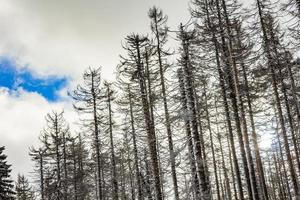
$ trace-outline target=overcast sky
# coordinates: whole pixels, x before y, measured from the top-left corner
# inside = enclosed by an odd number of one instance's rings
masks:
[[[155,5],[163,9],[164,13],[168,15],[168,24],[174,31],[182,21],[184,23],[189,20],[188,0],[50,0],[0,0],[0,114],[0,146],[5,145],[9,163],[13,164],[13,178],[18,173],[28,174],[32,169],[32,163],[29,158],[28,151],[29,146],[38,144],[38,137],[43,126],[46,113],[54,109],[64,109],[67,118],[72,126],[76,119],[76,115],[72,109],[72,104],[66,96],[66,92],[73,83],[77,82],[84,69],[90,66],[95,67],[102,66],[103,77],[107,79],[113,79],[113,72],[119,61],[119,56],[122,52],[121,42],[125,36],[133,32],[149,34],[149,21],[147,15],[148,10],[151,6]]]

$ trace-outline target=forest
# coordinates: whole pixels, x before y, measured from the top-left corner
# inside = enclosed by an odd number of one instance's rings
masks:
[[[132,33],[122,40],[123,53],[116,69],[115,81],[107,82],[101,75],[101,68],[89,67],[82,75],[82,82],[68,94],[79,117],[80,130],[72,132],[62,110],[55,110],[45,114],[45,124],[39,135],[40,146],[30,146],[28,153],[34,165],[32,172],[33,178],[19,174],[15,183],[10,175],[12,169],[4,147],[0,147],[0,200],[110,200],[168,200],[273,200],[300,199],[300,44],[300,0],[279,1],[263,0],[253,0],[252,6],[247,8],[239,0],[190,0],[190,20],[172,28],[168,27],[168,16],[160,8],[153,6],[145,15],[149,28],[148,33]]]

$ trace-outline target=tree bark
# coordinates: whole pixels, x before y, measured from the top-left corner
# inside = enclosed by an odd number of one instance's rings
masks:
[[[144,82],[144,76],[143,72],[144,72],[141,61],[140,46],[140,40],[138,36],[135,37],[137,37],[135,42],[137,53],[137,70],[139,78],[139,83],[142,102],[143,106],[143,110],[147,132],[148,143],[150,152],[152,168],[155,182],[155,186],[156,196],[157,200],[161,200],[163,199],[162,195],[160,178],[158,161],[157,152],[156,141],[156,137],[154,123],[151,119],[150,108],[146,93],[145,92],[146,90]]]
[[[138,153],[137,146],[136,135],[134,123],[133,107],[132,96],[130,89],[130,85],[128,85],[128,92],[130,112],[130,118],[131,130],[133,142],[133,147],[134,157],[135,163],[134,161],[135,167],[135,174],[137,183],[138,199],[138,200],[142,200],[143,196],[142,197],[142,192],[140,176],[139,163]]]
[[[178,72],[179,84],[181,96],[181,101],[183,109],[184,115],[185,130],[188,143],[188,150],[189,154],[190,166],[192,174],[193,183],[193,187],[195,194],[195,198],[200,198],[201,194],[199,193],[201,193],[198,176],[197,173],[196,161],[195,160],[194,148],[191,131],[189,116],[188,118],[187,114],[189,113],[188,108],[186,94],[185,90],[186,92],[184,81],[183,73],[182,69],[179,69]]]
[[[116,168],[115,153],[114,148],[113,131],[112,113],[111,102],[111,97],[112,91],[110,90],[110,86],[108,82],[106,87],[107,89],[108,113],[109,119],[109,126],[110,144],[111,155],[112,175],[112,181],[113,191],[113,195],[112,195],[114,200],[118,200],[118,188],[117,175]]]
[[[198,126],[199,128],[197,117],[197,112],[195,99],[194,94],[193,77],[190,64],[191,66],[189,55],[190,54],[189,49],[189,42],[186,37],[184,39],[184,34],[182,24],[180,29],[181,33],[182,37],[183,35],[182,42],[184,57],[183,56],[184,61],[183,68],[185,82],[186,86],[186,89],[188,108],[191,113],[191,120],[192,130],[195,148],[196,161],[197,163],[201,189],[202,190],[201,194],[201,198],[206,199],[211,199],[210,188],[208,181],[207,183],[208,177],[207,179],[208,174],[206,174],[205,165],[203,162],[204,161],[202,155],[201,143],[199,135]]]
[[[171,125],[167,100],[167,98],[165,82],[164,72],[162,60],[161,51],[160,37],[158,29],[157,15],[156,14],[154,19],[155,25],[155,29],[156,43],[157,41],[156,47],[159,67],[160,81],[162,93],[164,109],[165,119],[165,124],[167,132],[168,144],[170,157],[171,171],[172,176],[174,193],[175,197],[175,200],[179,200],[179,196],[177,180],[176,167],[176,163],[174,151],[172,135]]]

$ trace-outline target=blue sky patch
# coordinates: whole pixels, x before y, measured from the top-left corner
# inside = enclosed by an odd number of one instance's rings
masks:
[[[43,96],[50,101],[54,101],[58,100],[57,92],[61,89],[67,85],[68,79],[64,77],[58,77],[54,76],[46,77],[42,77],[42,78],[34,76],[30,70],[25,67],[21,69],[17,69],[15,63],[8,59],[0,59],[0,87],[5,87],[11,90],[15,90],[20,87],[27,91],[32,92],[36,92]]]

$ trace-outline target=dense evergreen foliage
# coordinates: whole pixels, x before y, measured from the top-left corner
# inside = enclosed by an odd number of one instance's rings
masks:
[[[0,147],[0,199],[11,200],[9,199],[14,199],[14,195],[15,193],[13,189],[13,181],[10,176],[11,170],[11,165],[8,164],[6,158],[7,160],[7,156],[4,153],[5,147],[1,146],[3,147]]]

